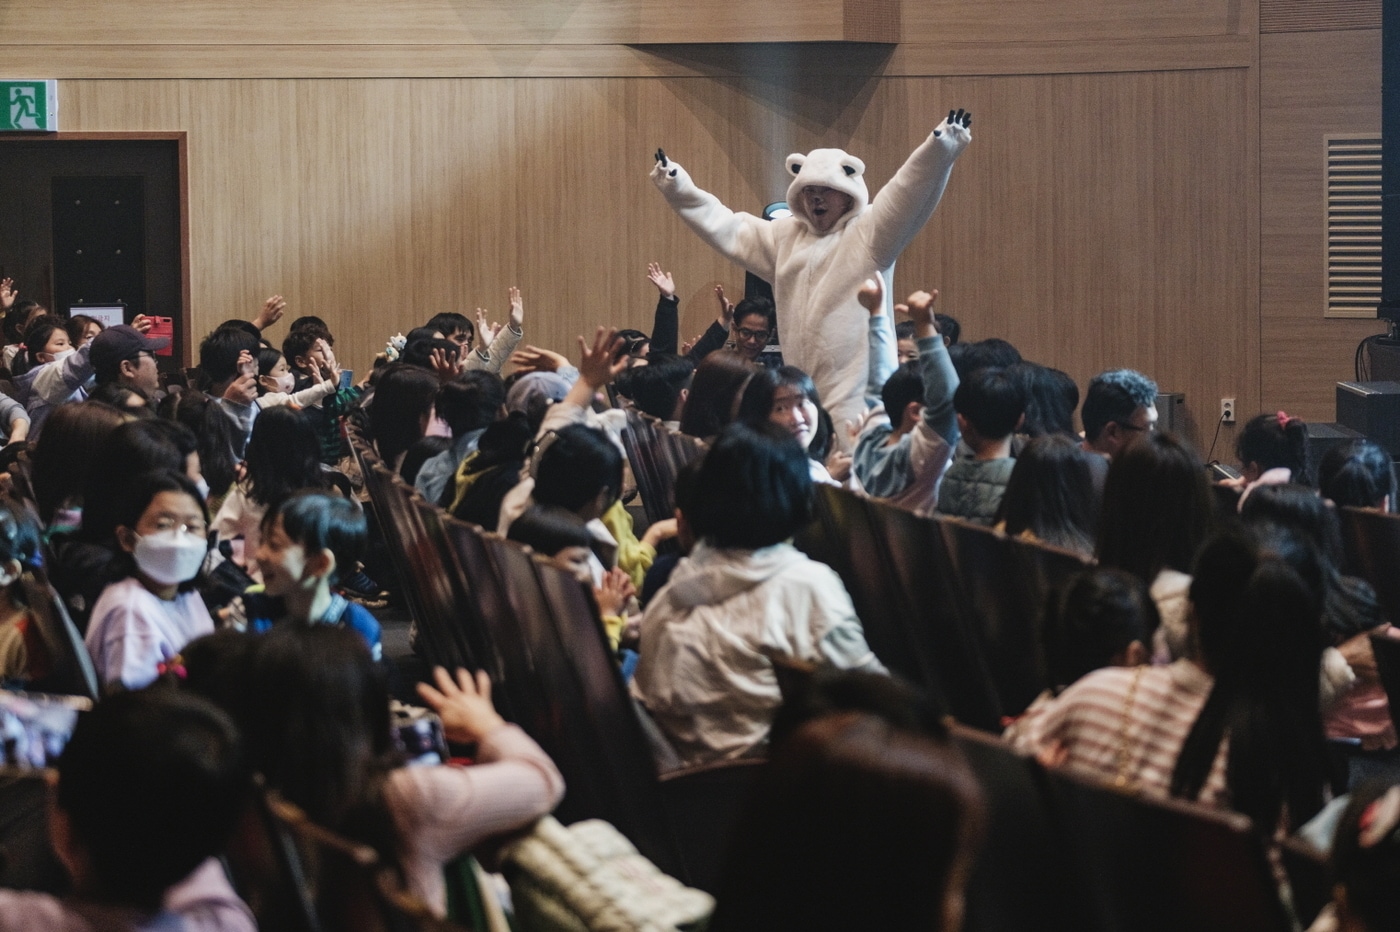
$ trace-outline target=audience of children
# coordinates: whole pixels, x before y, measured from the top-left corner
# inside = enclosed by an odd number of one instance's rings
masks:
[[[559,352],[517,345],[523,333],[518,291],[505,327],[451,313],[435,315],[364,388],[345,388],[324,321],[299,318],[278,351],[262,337],[286,305],[271,299],[254,322],[227,321],[200,343],[201,390],[164,391],[147,322],[107,328],[78,316],[65,321],[11,298],[12,373],[26,409],[0,395],[0,419],[12,440],[34,440],[11,469],[11,488],[33,508],[0,500],[0,674],[9,686],[41,681],[48,660],[17,579],[42,563],[82,634],[105,696],[79,726],[60,767],[53,832],[75,886],[71,899],[0,892],[0,928],[57,928],[69,920],[247,929],[253,921],[217,865],[253,771],[321,824],[371,846],[437,914],[448,908],[443,866],[486,839],[521,829],[560,801],[563,779],[541,748],[492,709],[486,675],[438,671],[417,689],[455,744],[476,744],[475,766],[406,767],[392,748],[380,621],[344,591],[368,550],[371,527],[358,503],[331,488],[347,416],[364,424],[380,455],[430,502],[568,565],[589,588],[635,699],[684,766],[771,754],[733,848],[712,929],[805,928],[829,924],[956,929],[984,815],[975,780],[937,722],[884,675],[839,576],[791,544],[813,513],[813,481],[834,483],[925,515],[953,515],[1099,560],[1053,596],[1042,629],[1050,688],[1005,733],[1011,745],[1124,786],[1234,809],[1268,832],[1293,830],[1319,810],[1334,779],[1324,740],[1351,742],[1353,798],[1335,848],[1336,902],[1314,928],[1373,929],[1391,921],[1400,789],[1360,786],[1364,774],[1395,776],[1395,735],[1368,637],[1393,636],[1368,585],[1343,574],[1335,505],[1390,510],[1397,490],[1389,455],[1367,440],[1336,447],[1318,466],[1319,493],[1307,486],[1306,425],[1284,414],[1257,416],[1239,431],[1240,518],[1219,531],[1205,466],[1183,439],[1156,431],[1156,384],[1130,369],[1096,375],[1084,392],[1082,442],[1072,432],[1078,389],[1065,373],[1024,360],[1005,340],[958,341],[958,322],[932,311],[937,293],[917,292],[896,309],[910,318],[894,328],[878,281],[856,298],[869,311],[867,417],[833,425],[809,376],[766,351],[783,311],[757,298],[728,304],[695,348],[680,353],[674,280],[653,263],[648,275],[661,293],[653,334],[600,328],[574,366]],[[614,379],[619,400],[708,445],[675,482],[675,517],[636,533],[623,500],[628,465],[619,440],[628,416],[605,400]],[[780,715],[779,666],[791,660],[851,671],[837,695],[887,698]],[[216,537],[257,584],[229,606],[213,601]],[[126,810],[147,797],[162,809],[138,858],[114,859],[116,839],[139,834]],[[835,908],[819,892],[846,877],[854,860],[865,896]],[[101,759],[122,762],[121,780],[99,792],[93,774]],[[209,756],[195,762],[181,735],[196,735]],[[227,715],[186,693],[205,690]],[[855,457],[834,453],[841,430]]]

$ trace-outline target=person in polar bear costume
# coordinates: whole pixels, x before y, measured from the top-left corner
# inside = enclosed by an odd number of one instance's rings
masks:
[[[793,216],[770,221],[728,208],[714,195],[699,188],[683,168],[660,152],[650,176],[670,205],[699,236],[722,255],[772,284],[780,321],[784,360],[810,374],[836,423],[858,424],[866,412],[865,395],[868,368],[867,315],[856,296],[866,279],[880,275],[888,314],[895,260],[937,208],[955,160],[970,141],[971,113],[956,109],[923,141],[873,200],[867,191],[864,162],[840,149],[819,149],[787,157],[786,168],[794,176],[786,196]],[[851,442],[846,430],[836,431],[845,448]]]

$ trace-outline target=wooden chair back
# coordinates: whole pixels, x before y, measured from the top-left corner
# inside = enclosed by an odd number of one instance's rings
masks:
[[[1366,579],[1374,588],[1381,608],[1388,620],[1400,624],[1400,516],[1360,508],[1344,507],[1338,510],[1344,549],[1343,572]]]
[[[99,684],[90,655],[60,596],[48,581],[43,571],[36,568],[25,572],[21,577],[20,584],[32,619],[49,655],[50,668],[47,674],[28,684],[33,691],[83,696],[95,701],[99,696]]]
[[[885,503],[872,501],[868,504],[876,531],[884,546],[883,557],[906,603],[906,623],[929,675],[929,690],[953,717],[965,724],[995,732],[1001,729],[1001,703],[982,647],[970,599],[957,572],[937,521]]]
[[[1017,715],[1049,684],[1044,665],[1039,625],[1045,597],[1036,600],[1033,582],[1016,578],[1020,553],[1008,537],[987,528],[954,519],[938,518],[947,548],[967,595],[970,612],[975,616],[987,662],[1004,714]]]
[[[1392,721],[1400,722],[1400,640],[1381,634],[1372,634],[1369,638],[1376,661],[1380,680],[1388,698]]]
[[[564,823],[598,817],[612,824],[663,870],[679,877],[685,873],[661,803],[654,760],[590,597],[572,574],[515,543],[495,537],[485,543],[504,580],[521,640],[539,690],[539,704],[532,725],[522,724],[554,760],[565,778],[566,794],[555,815]]]
[[[1294,926],[1282,902],[1263,838],[1245,816],[1188,802],[1123,793],[1094,780],[1056,770],[1049,775],[1067,851],[1089,889],[1086,901],[1095,913],[1089,927],[1108,932],[1165,932],[1189,929],[1201,932],[1235,932],[1242,929],[1284,932]]]
[[[627,411],[627,425],[621,437],[649,523],[672,518],[674,514],[674,486],[677,473],[681,467],[703,455],[705,448],[700,440],[671,431],[659,420],[629,407]]]
[[[1047,775],[1034,760],[1016,752],[998,737],[952,722],[951,737],[974,772],[983,791],[988,814],[983,845],[968,883],[964,929],[968,932],[1072,932],[1088,929],[1082,885],[1065,856],[1063,841],[1046,783]]]

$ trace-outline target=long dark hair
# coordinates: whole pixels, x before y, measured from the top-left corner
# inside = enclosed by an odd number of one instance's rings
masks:
[[[1184,573],[1190,570],[1196,551],[1209,533],[1214,515],[1211,493],[1204,467],[1196,453],[1182,440],[1170,434],[1153,432],[1128,445],[1112,462],[1105,482],[1096,550],[1101,565],[1129,570],[1150,586],[1160,571],[1167,567]]]
[[[1022,451],[1016,462],[1001,502],[998,519],[1005,522],[1005,532],[1013,536],[1028,531],[1045,543],[1091,555],[1094,549],[1093,535],[1098,522],[1100,501],[1094,482],[1090,454],[1083,450],[1077,439],[1058,433],[1037,436]]]
[[[381,457],[391,469],[398,465],[400,455],[406,452],[410,446],[424,435],[421,419],[431,410],[441,383],[437,377],[427,370],[413,365],[401,364],[386,368],[376,384],[374,394],[368,405],[370,434]]]
[[[249,495],[258,504],[273,508],[299,489],[328,489],[329,483],[321,467],[319,439],[304,413],[288,406],[277,406],[261,412],[254,425],[246,450],[245,462]]]
[[[211,500],[223,496],[235,479],[236,461],[233,454],[234,438],[233,422],[207,394],[197,391],[182,391],[165,396],[159,406],[159,414],[190,429],[196,436],[202,474],[209,486]]]
[[[1251,418],[1240,432],[1236,445],[1236,452],[1240,462],[1245,465],[1256,464],[1262,472],[1281,467],[1290,469],[1292,482],[1310,485],[1312,481],[1307,462],[1308,427],[1302,419],[1289,417],[1280,411],[1277,415],[1261,414]]]
[[[246,685],[247,702],[241,722],[253,767],[265,777],[267,784],[306,812],[311,821],[372,844],[391,863],[397,862],[394,830],[381,795],[386,775],[403,761],[393,747],[388,689],[361,636],[348,629],[331,626],[287,623],[261,636],[252,657]]]
[[[1207,541],[1195,566],[1190,596],[1197,620],[1202,658],[1214,680],[1212,690],[1185,740],[1171,777],[1171,795],[1195,800],[1207,780],[1222,740],[1228,736],[1227,784],[1232,808],[1250,817],[1261,831],[1273,833],[1286,806],[1289,824],[1296,828],[1321,809],[1328,768],[1319,704],[1318,672],[1321,659],[1322,570],[1314,547],[1299,536],[1275,525],[1248,532],[1233,528]]]
[[[775,396],[780,389],[789,388],[796,390],[815,405],[818,411],[817,423],[813,428],[813,438],[807,450],[808,457],[819,462],[824,462],[834,443],[833,421],[823,406],[819,393],[811,377],[803,370],[794,366],[783,366],[776,370],[762,369],[755,373],[743,392],[737,419],[753,427],[768,422],[772,413]]]
[[[705,439],[715,436],[737,417],[743,393],[759,368],[733,352],[722,350],[709,354],[696,370],[680,421],[680,430],[687,435]]]
[[[31,485],[41,518],[46,525],[53,520],[55,511],[68,499],[81,499],[92,473],[105,471],[99,453],[104,441],[126,420],[120,411],[105,404],[90,401],[57,406],[49,415],[44,430],[31,453]]]

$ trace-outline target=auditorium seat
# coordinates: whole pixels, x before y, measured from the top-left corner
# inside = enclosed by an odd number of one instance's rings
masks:
[[[669,430],[660,420],[629,407],[626,411],[627,423],[621,438],[645,511],[648,524],[674,517],[674,483],[679,469],[705,452],[704,444],[697,439]]]
[[[21,575],[20,584],[32,619],[49,655],[50,668],[46,675],[35,679],[28,684],[32,691],[82,696],[96,701],[99,695],[98,681],[90,655],[76,627],[69,616],[62,599],[49,583],[42,570],[32,569]]]
[[[1008,715],[1019,715],[1048,684],[1043,655],[1040,627],[1047,591],[1042,591],[1050,576],[1037,571],[1031,578],[1020,578],[1036,562],[1009,538],[993,530],[952,518],[939,518],[943,537],[968,599],[969,613],[975,618],[991,675],[996,685],[1002,711]]]
[[[881,502],[871,501],[868,505],[891,575],[905,597],[909,629],[930,677],[926,687],[953,717],[965,724],[995,732],[1000,731],[1001,706],[976,630],[976,620],[968,610],[969,602],[948,551],[938,521]]]
[[[1374,588],[1381,608],[1387,619],[1393,623],[1400,623],[1400,556],[1400,516],[1360,508],[1345,507],[1338,509],[1344,548],[1343,572],[1366,579]]]
[[[1136,795],[1107,786],[1092,777],[1083,777],[1058,770],[1048,775],[1060,826],[1079,877],[1089,886],[1086,901],[1094,912],[1085,927],[1107,932],[1238,932],[1246,929],[1261,932],[1287,932],[1295,927],[1284,906],[1262,837],[1245,816],[1184,801]]]
[[[1083,885],[1067,860],[1058,821],[1052,809],[1045,771],[1032,759],[1018,753],[998,737],[954,723],[950,725],[951,736],[975,774],[982,789],[987,809],[986,833],[981,851],[969,881],[964,932],[1079,932],[1093,927],[1084,923],[1088,914]]]

